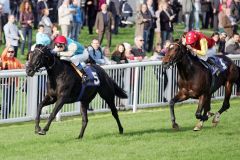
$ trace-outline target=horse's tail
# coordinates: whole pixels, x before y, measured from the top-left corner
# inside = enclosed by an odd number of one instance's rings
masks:
[[[127,96],[126,91],[119,87],[117,83],[113,80],[112,80],[114,85],[115,95],[120,98],[128,98],[128,94]]]

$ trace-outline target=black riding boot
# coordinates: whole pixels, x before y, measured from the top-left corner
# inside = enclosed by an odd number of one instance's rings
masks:
[[[217,77],[219,75],[221,71],[221,67],[217,65],[213,59],[209,58],[208,57],[207,62],[213,67],[214,71],[213,73],[216,73]]]
[[[82,78],[82,82],[84,83],[90,80],[87,74],[84,69],[82,69],[80,70],[83,75]]]

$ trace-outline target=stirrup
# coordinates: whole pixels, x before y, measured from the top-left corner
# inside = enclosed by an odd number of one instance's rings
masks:
[[[82,83],[85,83],[89,81],[90,79],[89,80],[88,76],[84,75],[82,77]]]

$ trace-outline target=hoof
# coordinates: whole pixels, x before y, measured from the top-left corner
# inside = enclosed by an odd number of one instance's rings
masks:
[[[216,127],[217,126],[219,122],[212,122],[213,127]]]
[[[217,112],[214,117],[212,121],[213,126],[216,127],[217,125],[220,121],[220,114]]]
[[[46,135],[46,131],[42,130],[37,133],[40,135]]]
[[[194,127],[193,131],[200,131],[202,129],[197,126],[195,127]]]
[[[36,128],[35,130],[35,134],[39,134],[39,133],[41,130],[41,128]]]
[[[123,129],[121,129],[120,131],[119,129],[119,134],[123,134]]]
[[[193,130],[194,131],[200,131],[202,129],[203,125],[203,121],[201,121],[197,123]]]
[[[177,131],[179,130],[179,125],[177,123],[173,123],[175,124],[172,124],[172,128]]]

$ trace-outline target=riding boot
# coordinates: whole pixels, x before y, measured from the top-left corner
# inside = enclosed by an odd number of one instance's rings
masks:
[[[80,71],[82,74],[82,82],[84,83],[88,81],[89,81],[88,75],[87,74],[85,70],[81,64],[80,63],[77,67]]]
[[[218,76],[219,75],[221,71],[221,67],[216,64],[213,59],[209,58],[208,57],[207,61],[213,68],[213,74],[217,73],[215,74]]]

